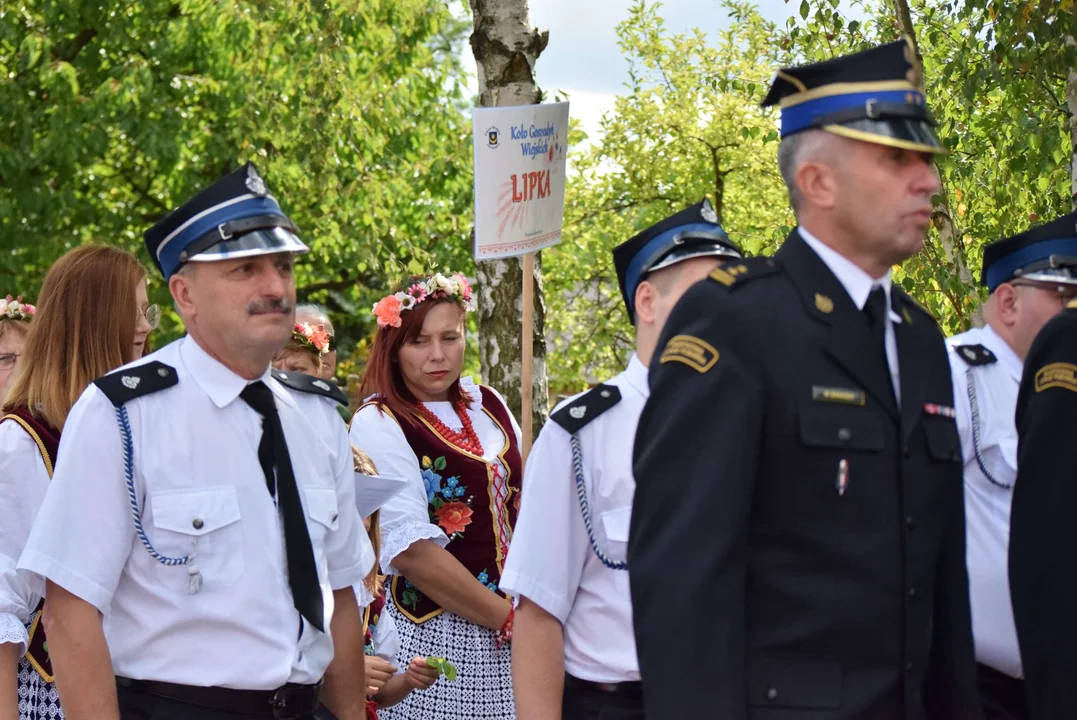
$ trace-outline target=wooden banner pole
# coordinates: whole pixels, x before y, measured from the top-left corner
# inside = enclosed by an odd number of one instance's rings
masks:
[[[527,253],[522,258],[522,273],[523,277],[522,288],[522,352],[521,385],[522,396],[521,425],[523,438],[522,455],[525,463],[531,449],[533,426],[532,422],[533,412],[533,318],[534,296],[534,253]]]

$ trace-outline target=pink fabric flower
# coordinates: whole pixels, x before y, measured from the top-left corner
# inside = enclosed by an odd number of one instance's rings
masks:
[[[470,300],[472,296],[472,290],[465,276],[461,273],[456,273],[455,276],[458,281],[463,299],[466,301]]]
[[[373,311],[377,318],[377,323],[379,327],[385,327],[389,326],[397,328],[401,326],[401,301],[394,296],[389,295],[379,301],[374,307]]]

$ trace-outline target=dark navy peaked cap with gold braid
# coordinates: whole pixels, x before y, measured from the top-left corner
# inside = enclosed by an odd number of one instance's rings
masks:
[[[923,152],[946,153],[934,130],[935,121],[926,107],[911,46],[905,39],[857,53],[801,67],[788,68],[778,71],[762,106],[780,105],[781,111],[781,134],[783,138],[808,129],[820,129],[857,140]]]

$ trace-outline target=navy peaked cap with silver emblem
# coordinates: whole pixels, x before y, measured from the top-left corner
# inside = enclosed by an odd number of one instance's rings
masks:
[[[708,199],[702,201],[651,226],[614,248],[613,256],[621,292],[631,321],[635,322],[634,300],[636,289],[649,273],[695,257],[714,256],[741,259],[743,255],[737,245],[729,239]]]
[[[213,261],[276,253],[305,253],[309,249],[297,236],[298,230],[281,209],[253,164],[248,163],[223,177],[172,212],[144,233],[144,240],[147,250],[166,280],[184,263],[192,261]]]
[[[946,153],[934,130],[935,121],[927,109],[920,81],[920,75],[911,44],[902,40],[822,62],[778,70],[762,106],[780,105],[781,111],[781,134],[783,138],[812,128],[862,141],[929,153]]]
[[[1077,212],[1073,212],[1048,223],[1030,229],[1017,235],[996,241],[985,246],[981,281],[992,293],[1002,283],[1018,279],[1039,283],[1065,285],[1077,285]]]
[[[557,409],[549,418],[573,435],[597,417],[620,402],[622,396],[618,387],[611,385],[600,384]]]

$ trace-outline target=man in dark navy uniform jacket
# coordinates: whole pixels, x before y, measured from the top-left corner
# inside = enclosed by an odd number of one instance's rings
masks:
[[[921,249],[939,184],[931,156],[940,151],[906,43],[899,42],[823,63],[780,71],[764,104],[781,104],[783,137],[778,161],[800,224],[773,258],[755,258],[721,267],[683,296],[667,324],[649,375],[651,394],[638,427],[633,461],[637,483],[628,556],[637,643],[647,718],[718,718],[725,720],[962,720],[980,718],[970,625],[960,450],[944,338],[931,316],[890,280],[890,269]]]
[[[1037,336],[1027,356],[1017,402],[1016,421],[1018,429],[1018,470],[1012,504],[1009,553],[1009,577],[1014,615],[1031,717],[1035,720],[1059,720],[1077,717],[1077,578],[1073,559],[1077,551],[1077,527],[1071,515],[1077,500],[1077,301],[1071,301],[1065,310],[1048,322]]]

